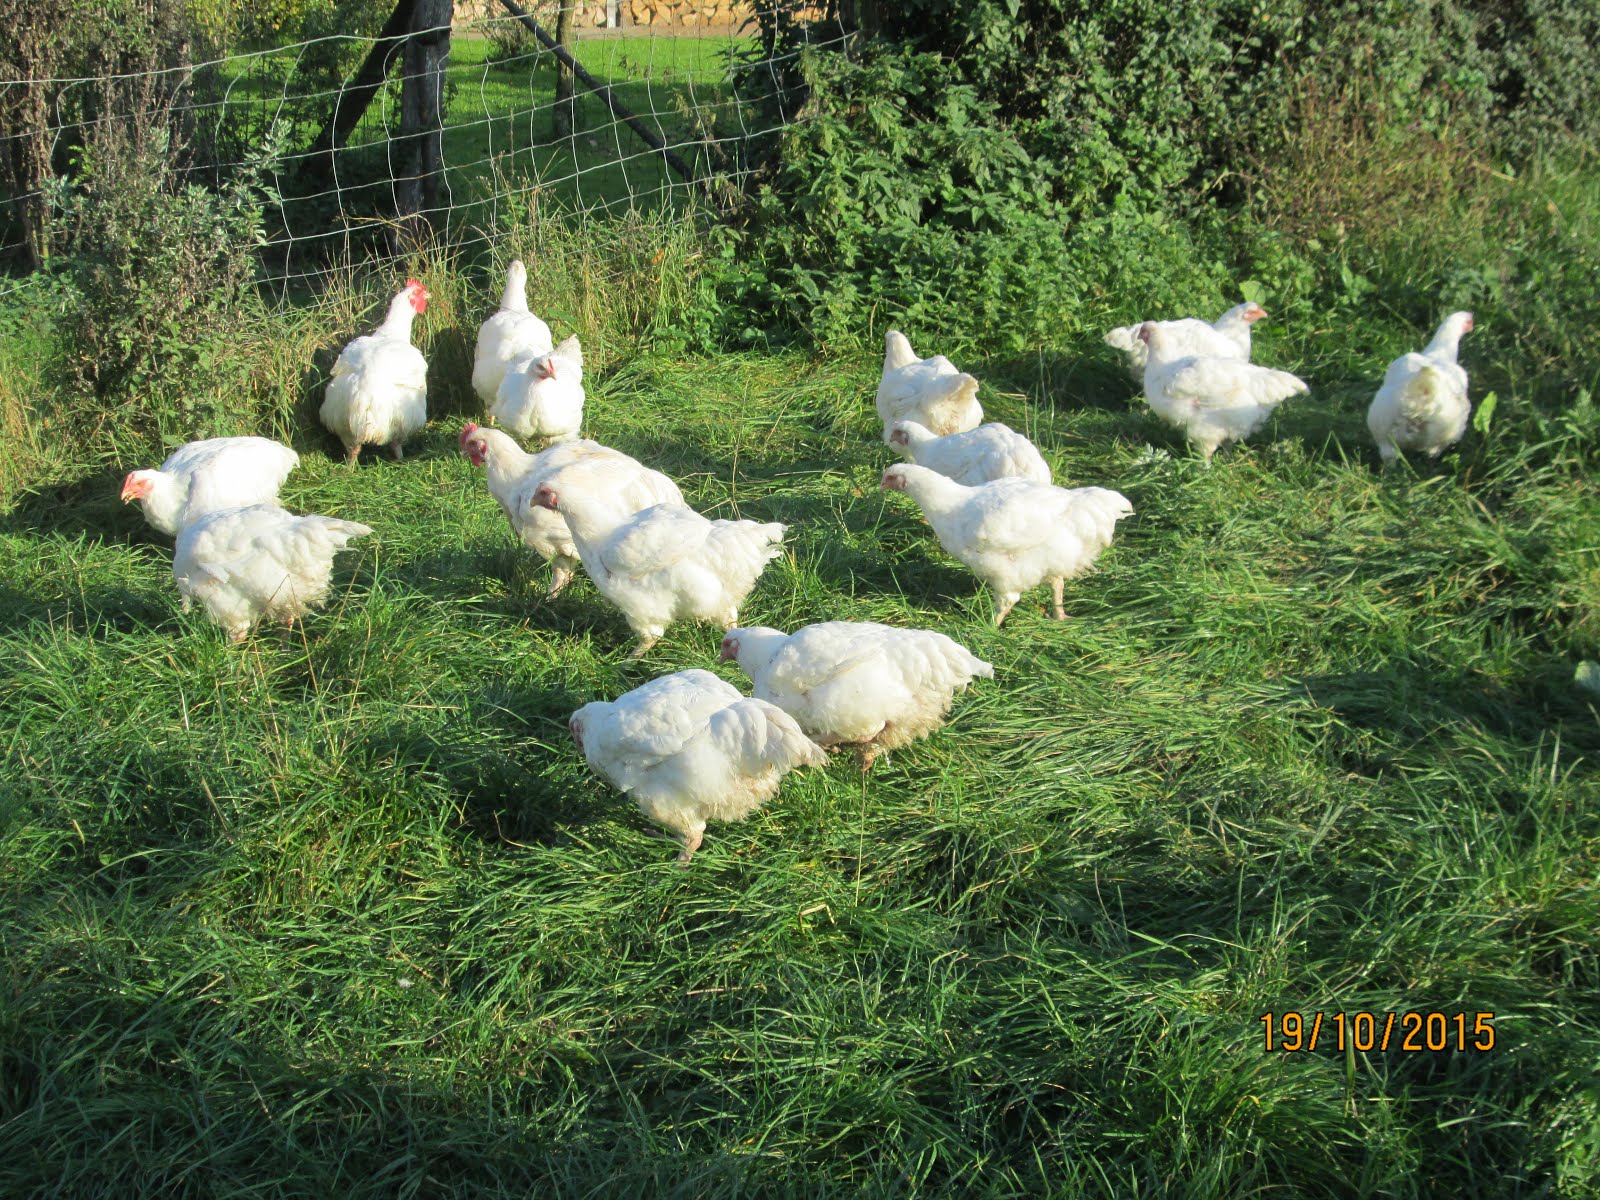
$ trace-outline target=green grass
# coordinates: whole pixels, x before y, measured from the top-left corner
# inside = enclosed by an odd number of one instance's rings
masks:
[[[564,729],[571,710],[673,670],[699,666],[746,683],[716,656],[720,630],[679,625],[640,663],[624,623],[583,578],[555,603],[457,444],[452,388],[406,462],[340,466],[329,442],[287,398],[276,416],[304,456],[283,497],[290,507],[367,520],[378,532],[341,561],[334,600],[299,633],[264,632],[239,648],[175,602],[168,543],[115,501],[117,471],[52,461],[0,520],[0,965],[0,1195],[669,1195],[1588,1196],[1600,1185],[1597,700],[1571,683],[1577,662],[1600,656],[1600,506],[1580,433],[1470,435],[1442,464],[1379,474],[1361,427],[1354,375],[1322,378],[1254,442],[1201,470],[1085,336],[1044,357],[982,368],[988,412],[1037,438],[1062,482],[1117,487],[1136,508],[1097,573],[1070,586],[1067,624],[1046,620],[1036,592],[996,631],[987,598],[903,499],[876,490],[887,455],[870,418],[876,362],[617,355],[590,382],[591,433],[676,477],[701,511],[789,522],[788,554],[767,569],[742,617],[785,628],[832,618],[876,619],[943,630],[995,664],[940,732],[861,777],[849,761],[791,776],[771,806],[744,825],[714,825],[691,870],[630,803],[591,778]],[[1263,1054],[1260,1013],[1492,1010],[1498,1042],[1491,1053]],[[441,372],[481,313],[437,308],[418,326]]]

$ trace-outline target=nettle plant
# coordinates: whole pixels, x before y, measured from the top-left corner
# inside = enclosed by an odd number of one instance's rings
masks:
[[[779,324],[799,327],[825,345],[858,341],[866,308],[913,327],[937,315],[958,341],[994,337],[1019,344],[1073,301],[1070,281],[1050,268],[1063,259],[1068,231],[1066,215],[1050,198],[1051,166],[1035,161],[1019,140],[1000,128],[994,106],[934,56],[895,51],[858,64],[836,56],[807,55],[805,73],[811,92],[809,116],[786,131],[771,175],[752,198],[739,236],[726,247],[730,300]],[[995,325],[995,312],[1011,314],[1005,327]]]

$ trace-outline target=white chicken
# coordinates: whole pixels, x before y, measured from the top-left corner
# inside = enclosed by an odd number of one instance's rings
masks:
[[[254,624],[263,618],[291,623],[325,598],[330,584],[333,557],[351,539],[372,533],[367,525],[320,515],[297,516],[269,503],[228,509],[202,515],[181,529],[175,545],[173,573],[186,613],[197,600],[212,620],[223,627],[233,641],[242,641]]]
[[[1287,372],[1262,367],[1237,359],[1187,353],[1182,337],[1173,339],[1159,323],[1147,322],[1139,331],[1149,350],[1143,384],[1150,407],[1169,423],[1183,429],[1189,441],[1199,447],[1208,466],[1216,450],[1226,442],[1242,440],[1260,427],[1286,398],[1308,391],[1307,383]]]
[[[724,630],[737,625],[738,610],[768,562],[779,555],[785,525],[744,520],[710,520],[687,506],[671,503],[659,504],[627,517],[619,517],[607,498],[583,487],[559,490],[546,481],[536,489],[535,503],[564,515],[583,564],[598,590],[621,611],[639,641],[632,657],[642,657],[659,639],[673,620],[716,621]]]
[[[897,330],[887,332],[884,366],[876,396],[876,410],[884,423],[884,440],[888,441],[891,427],[897,421],[912,420],[922,424],[939,436],[975,429],[983,421],[983,410],[977,399],[978,381],[974,376],[957,371],[948,358],[938,355],[925,359],[917,359],[906,337]]]
[[[519,360],[548,352],[553,346],[552,334],[547,324],[529,310],[526,295],[526,268],[520,260],[513,260],[509,266],[500,308],[481,325],[477,337],[471,386],[487,409],[494,404],[502,381],[508,368]]]
[[[541,355],[521,359],[508,366],[490,413],[491,418],[518,438],[537,439],[546,445],[576,438],[582,424],[585,400],[581,346],[577,335],[565,339],[558,347]]]
[[[1367,422],[1386,468],[1404,450],[1419,450],[1435,458],[1462,437],[1472,408],[1468,399],[1468,374],[1456,361],[1461,337],[1473,329],[1473,313],[1456,311],[1446,318],[1422,353],[1406,353],[1389,364],[1382,386],[1369,407]]]
[[[424,312],[430,295],[419,281],[411,278],[391,302],[385,320],[373,334],[356,338],[344,348],[333,368],[319,418],[344,443],[353,466],[363,444],[387,445],[397,462],[403,457],[402,442],[426,423],[427,362],[411,341],[413,319]]]
[[[973,571],[995,594],[995,625],[1001,624],[1023,592],[1047,580],[1052,584],[1054,618],[1066,619],[1063,603],[1064,581],[1088,571],[1111,541],[1117,521],[1133,512],[1130,502],[1118,492],[1096,487],[1069,489],[1018,479],[1003,479],[970,488],[925,467],[902,463],[886,470],[880,483],[883,489],[906,492],[918,503],[943,548]]]
[[[824,766],[827,754],[804,735],[794,719],[766,700],[744,698],[736,689],[706,670],[687,670],[660,677],[609,702],[593,701],[574,712],[568,724],[576,745],[595,774],[631,798],[648,817],[677,834],[683,845],[677,863],[687,867],[701,844],[707,820],[741,821],[762,806],[777,790],[783,775],[800,766]]]
[[[644,467],[630,456],[590,440],[562,442],[535,455],[525,452],[503,431],[467,424],[460,437],[461,452],[476,466],[486,466],[486,483],[522,543],[553,564],[549,598],[555,598],[570,581],[580,561],[565,518],[532,502],[540,484],[548,481],[559,490],[580,489],[611,505],[618,520],[661,503],[683,504],[682,494],[675,483],[662,473]]]
[[[721,645],[721,660],[735,660],[752,681],[754,697],[776,704],[796,720],[802,730],[821,746],[856,745],[864,772],[870,769],[878,754],[911,744],[941,726],[957,692],[963,691],[974,677],[993,678],[993,668],[948,637],[930,630],[896,628],[872,622],[835,621],[809,625],[789,635],[764,626],[729,630]]]
[[[1214,322],[1191,318],[1157,322],[1186,356],[1205,356],[1251,360],[1251,324],[1269,315],[1256,303],[1243,303],[1230,309]],[[1143,322],[1109,331],[1104,337],[1105,343],[1124,352],[1128,370],[1134,380],[1142,383],[1149,349],[1139,335]]]
[[[897,421],[891,426],[889,440],[909,461],[932,469],[960,483],[974,485],[1001,478],[1014,477],[1045,483],[1053,481],[1050,468],[1032,442],[1002,423],[987,423],[973,430],[940,437],[916,421]]]
[[[273,440],[257,437],[226,437],[190,442],[171,453],[159,469],[133,470],[126,475],[121,493],[122,502],[139,499],[147,522],[161,532],[172,536],[196,517],[221,509],[275,502],[284,479],[299,463],[297,452]]]

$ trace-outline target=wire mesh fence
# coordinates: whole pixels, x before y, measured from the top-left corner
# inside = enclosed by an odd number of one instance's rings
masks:
[[[533,203],[588,217],[621,209],[722,202],[736,193],[754,164],[752,149],[797,119],[786,90],[799,51],[772,51],[771,19],[805,22],[814,44],[840,46],[846,33],[827,11],[795,0],[761,0],[770,20],[758,23],[739,5],[718,5],[712,28],[656,25],[598,29],[593,2],[561,0],[582,26],[566,48],[553,44],[561,8],[547,0],[526,10],[495,0],[493,7],[439,4],[440,24],[392,22],[377,34],[322,37],[137,74],[0,79],[0,297],[52,252],[53,216],[83,167],[85,147],[160,133],[174,143],[171,167],[178,185],[214,186],[242,172],[255,173],[269,202],[262,280],[287,292],[314,280],[329,264],[402,253],[406,221],[453,245],[479,244]],[[430,43],[443,48],[418,112],[409,46]],[[436,161],[416,155],[416,142],[431,137]]]

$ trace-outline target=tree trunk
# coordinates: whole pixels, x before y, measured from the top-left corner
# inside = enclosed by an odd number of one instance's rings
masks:
[[[570,137],[575,131],[577,112],[573,74],[570,69],[558,56],[556,62],[555,101],[552,116],[553,133],[556,138]],[[560,0],[555,29],[555,41],[570,52],[572,9],[579,0]]]
[[[405,35],[413,26],[415,0],[399,0],[349,86],[342,89],[336,99],[333,113],[313,144],[302,168],[303,177],[312,182],[333,178],[334,155],[355,128],[389,73],[395,59],[400,55]]]
[[[402,62],[401,134],[394,141],[396,225],[393,248],[399,253],[424,243],[433,226],[442,222],[439,200],[443,166],[442,142],[444,70],[449,51],[454,0],[415,0],[410,33],[406,40]]]

